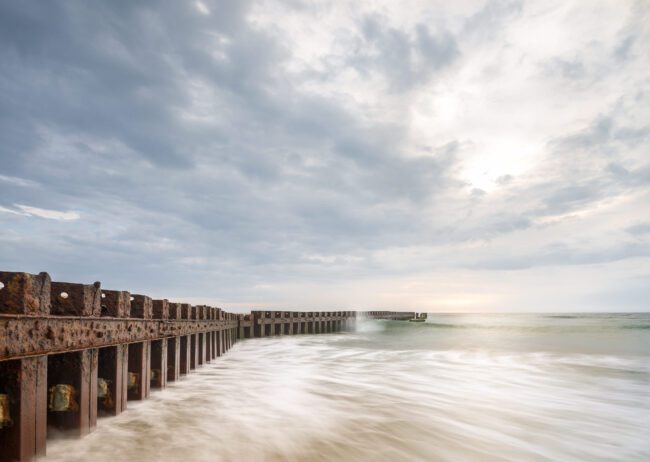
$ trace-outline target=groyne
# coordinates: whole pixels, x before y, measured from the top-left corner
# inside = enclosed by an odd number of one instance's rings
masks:
[[[316,334],[342,331],[352,327],[358,316],[380,319],[407,319],[415,313],[335,311],[319,312],[253,311],[249,314],[230,313],[216,307],[178,303],[123,291],[103,289],[100,283],[84,284],[52,281],[47,273],[0,272],[0,461],[29,461],[45,454],[48,437],[81,437],[92,431],[100,417],[115,416],[126,410],[129,401],[147,399],[152,391],[159,389],[226,353],[238,339],[279,335]]]

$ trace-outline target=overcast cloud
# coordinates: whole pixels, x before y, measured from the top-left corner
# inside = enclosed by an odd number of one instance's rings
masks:
[[[0,268],[7,270],[50,273],[55,280],[102,283],[104,287],[237,309],[265,306],[295,308],[380,308],[456,311],[640,311],[650,307],[650,2],[632,1],[303,1],[0,1]]]

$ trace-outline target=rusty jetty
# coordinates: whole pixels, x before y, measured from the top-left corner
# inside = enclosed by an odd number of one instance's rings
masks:
[[[100,283],[88,284],[53,282],[47,273],[0,272],[0,461],[29,461],[45,454],[47,437],[80,437],[92,431],[99,417],[117,415],[126,410],[128,401],[146,399],[152,390],[165,388],[168,382],[174,381],[227,352],[238,339],[278,335],[313,334],[335,332],[351,328],[358,314],[373,319],[412,319],[416,313],[334,311],[320,312],[254,311],[246,315],[225,312],[219,308],[158,300],[124,291],[102,289]]]

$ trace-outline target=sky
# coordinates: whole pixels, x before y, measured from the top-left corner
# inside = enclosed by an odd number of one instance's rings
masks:
[[[99,280],[105,288],[244,311],[252,308],[321,309],[380,309],[453,312],[526,311],[649,311],[650,303],[650,2],[626,0],[454,1],[441,0],[323,1],[0,1],[0,268],[7,271],[48,272],[54,280],[89,283]]]

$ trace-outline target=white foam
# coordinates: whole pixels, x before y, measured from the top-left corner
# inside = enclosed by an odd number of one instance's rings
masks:
[[[647,437],[647,424],[650,420],[649,358],[575,354],[498,352],[486,350],[445,350],[407,349],[408,335],[398,343],[402,348],[364,347],[363,340],[377,344],[377,331],[362,329],[353,334],[272,338],[241,342],[231,352],[144,403],[130,404],[127,412],[116,418],[102,420],[97,431],[81,441],[61,442],[48,446],[48,461],[94,461],[134,460],[143,461],[305,461],[471,460],[492,461],[559,460],[565,461],[650,460],[650,441]]]

